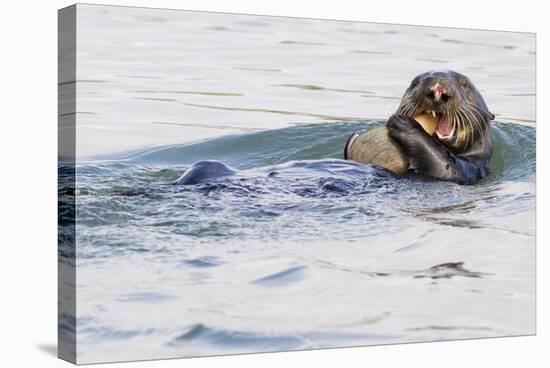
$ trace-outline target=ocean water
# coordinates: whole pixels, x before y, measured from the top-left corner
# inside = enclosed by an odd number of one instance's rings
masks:
[[[531,334],[535,332],[535,216],[536,134],[534,110],[534,36],[527,34],[420,27],[80,5],[77,80],[61,82],[60,88],[77,82],[77,111],[60,111],[60,127],[69,117],[77,118],[76,307],[76,331],[79,362],[148,359],[490,337]],[[378,125],[397,108],[402,93],[415,74],[437,68],[455,69],[470,76],[497,117],[490,130],[496,145],[488,178],[473,186],[408,178],[400,180],[374,167],[341,160],[345,139],[352,133]],[[236,175],[187,186],[172,185],[195,161],[218,159],[238,171]],[[73,193],[61,187],[60,202]],[[60,166],[61,179],[73,169]],[[61,255],[72,255],[71,250],[61,248]]]

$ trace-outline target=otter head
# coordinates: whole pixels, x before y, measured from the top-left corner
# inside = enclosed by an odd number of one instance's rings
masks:
[[[453,71],[431,71],[419,75],[414,78],[405,93],[398,109],[397,113],[413,118],[423,113],[432,114],[437,120],[436,129],[434,135],[439,141],[453,151],[461,152],[472,146],[477,140],[485,138],[488,134],[488,123],[495,117],[488,109],[481,95],[468,77]]]

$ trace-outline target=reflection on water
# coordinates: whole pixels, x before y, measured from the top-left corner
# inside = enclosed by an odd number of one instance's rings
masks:
[[[78,193],[77,262],[77,329],[79,362],[142,359],[529,334],[534,332],[535,278],[535,225],[534,36],[527,34],[455,30],[419,27],[79,5],[78,111],[60,110],[60,119],[78,118],[78,186],[60,190],[60,202]],[[407,179],[399,180],[375,168],[341,160],[344,141],[351,132],[375,126],[394,111],[411,78],[422,71],[444,67],[464,72],[476,83],[500,122],[492,126],[495,148],[490,177],[475,186]],[[207,159],[220,160],[239,171],[233,176],[189,186],[171,185],[194,162]],[[59,88],[74,88],[74,81],[63,81]]]

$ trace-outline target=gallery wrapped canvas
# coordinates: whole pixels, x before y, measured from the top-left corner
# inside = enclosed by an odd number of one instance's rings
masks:
[[[58,168],[59,356],[76,364],[297,350],[526,335],[535,334],[535,201],[536,197],[535,34],[494,31],[79,4],[59,10],[59,164]]]

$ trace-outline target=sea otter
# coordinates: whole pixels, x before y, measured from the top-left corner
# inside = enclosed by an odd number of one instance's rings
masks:
[[[409,171],[439,179],[465,184],[471,184],[488,175],[488,166],[493,148],[489,127],[489,123],[495,116],[489,111],[483,98],[468,77],[454,71],[430,71],[419,75],[414,78],[407,89],[396,112],[386,123],[390,137],[400,144],[408,156],[410,165]],[[413,118],[424,111],[438,118],[434,135],[429,135]]]
[[[396,112],[386,123],[389,137],[402,148],[408,161],[404,167],[406,171],[442,180],[452,181],[462,184],[472,184],[488,175],[488,166],[492,153],[492,142],[488,123],[495,118],[489,111],[480,93],[467,77],[454,71],[430,71],[415,77],[406,91]],[[220,161],[196,161],[174,184],[189,185],[234,175],[238,172]],[[416,119],[425,114],[433,115],[434,128],[430,130],[433,134],[428,133]],[[356,135],[355,132],[348,140],[344,149],[344,158],[348,159],[348,149]]]

